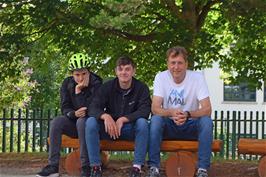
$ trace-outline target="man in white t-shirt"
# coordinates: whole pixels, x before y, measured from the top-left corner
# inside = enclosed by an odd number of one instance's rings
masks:
[[[199,140],[198,161],[198,169],[196,173],[197,177],[208,177],[207,170],[210,165],[212,139],[212,129],[213,125],[210,117],[211,113],[211,105],[207,85],[202,73],[188,70],[187,52],[185,48],[177,46],[169,49],[166,54],[167,56],[167,64],[168,70],[158,73],[155,78],[154,83],[154,90],[152,102],[152,109],[153,115],[151,119],[150,129],[149,150],[149,158],[148,165],[150,166],[148,177],[156,177],[160,176],[159,172],[160,160],[160,146],[163,139],[168,139],[173,140],[177,139],[186,140]]]

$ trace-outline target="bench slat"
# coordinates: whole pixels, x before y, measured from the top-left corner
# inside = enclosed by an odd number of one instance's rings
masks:
[[[196,141],[181,141],[177,140],[179,141],[163,141],[162,145],[161,146],[161,151],[171,152],[175,152],[179,150],[191,151],[195,152],[198,151],[198,142]],[[118,140],[120,141],[101,140],[101,150],[110,151],[134,151],[134,142],[130,141]],[[67,136],[63,135],[62,138],[62,147],[78,148],[79,147],[79,143],[78,139],[74,138],[71,138]],[[222,146],[222,141],[220,140],[214,140],[212,146],[212,151],[214,152],[218,152],[221,150]]]
[[[266,155],[266,139],[257,139],[245,138],[241,138],[239,139],[238,148],[238,152],[242,154],[246,154],[261,155]]]

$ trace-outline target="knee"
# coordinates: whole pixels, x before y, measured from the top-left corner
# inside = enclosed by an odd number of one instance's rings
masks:
[[[158,130],[162,129],[163,125],[163,118],[160,116],[155,115],[153,116],[152,117],[150,123],[150,132],[154,132],[152,133],[158,132]]]
[[[148,121],[147,120],[143,118],[140,118],[136,120],[136,129],[140,131],[147,131],[148,129]]]
[[[86,131],[86,134],[89,133],[96,131],[98,131],[98,122],[96,118],[94,117],[89,117],[86,121],[86,126],[85,124],[86,129],[85,127]]]
[[[51,121],[50,126],[52,131],[53,130],[55,130],[53,129],[57,130],[63,127],[65,121],[63,116],[60,116],[55,118]]]
[[[213,123],[211,118],[207,116],[203,116],[205,117],[201,117],[199,120],[199,126],[201,130],[212,130],[213,127]]]
[[[86,118],[79,118],[78,120],[77,118],[76,126],[78,130],[80,129],[84,130],[85,128]]]

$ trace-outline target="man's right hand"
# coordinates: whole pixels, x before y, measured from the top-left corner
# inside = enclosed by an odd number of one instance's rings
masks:
[[[83,107],[79,108],[76,112],[75,110],[75,116],[79,118],[84,117],[86,116],[87,108],[88,107]]]
[[[183,114],[183,111],[180,109],[176,108],[174,109],[169,109],[169,113],[170,117],[176,117],[181,114]]]
[[[88,87],[89,83],[89,75],[87,78],[86,76],[82,82],[77,84],[75,88],[75,93],[78,94],[80,93],[83,88]]]
[[[102,120],[104,120],[105,127],[105,131],[109,134],[111,138],[116,139],[119,137],[118,132],[118,130],[115,122],[111,116],[111,115],[104,113],[101,117]]]

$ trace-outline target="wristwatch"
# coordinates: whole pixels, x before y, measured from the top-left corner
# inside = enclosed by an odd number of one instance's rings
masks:
[[[187,114],[187,119],[192,117],[191,116],[191,115],[189,111],[185,111]]]

